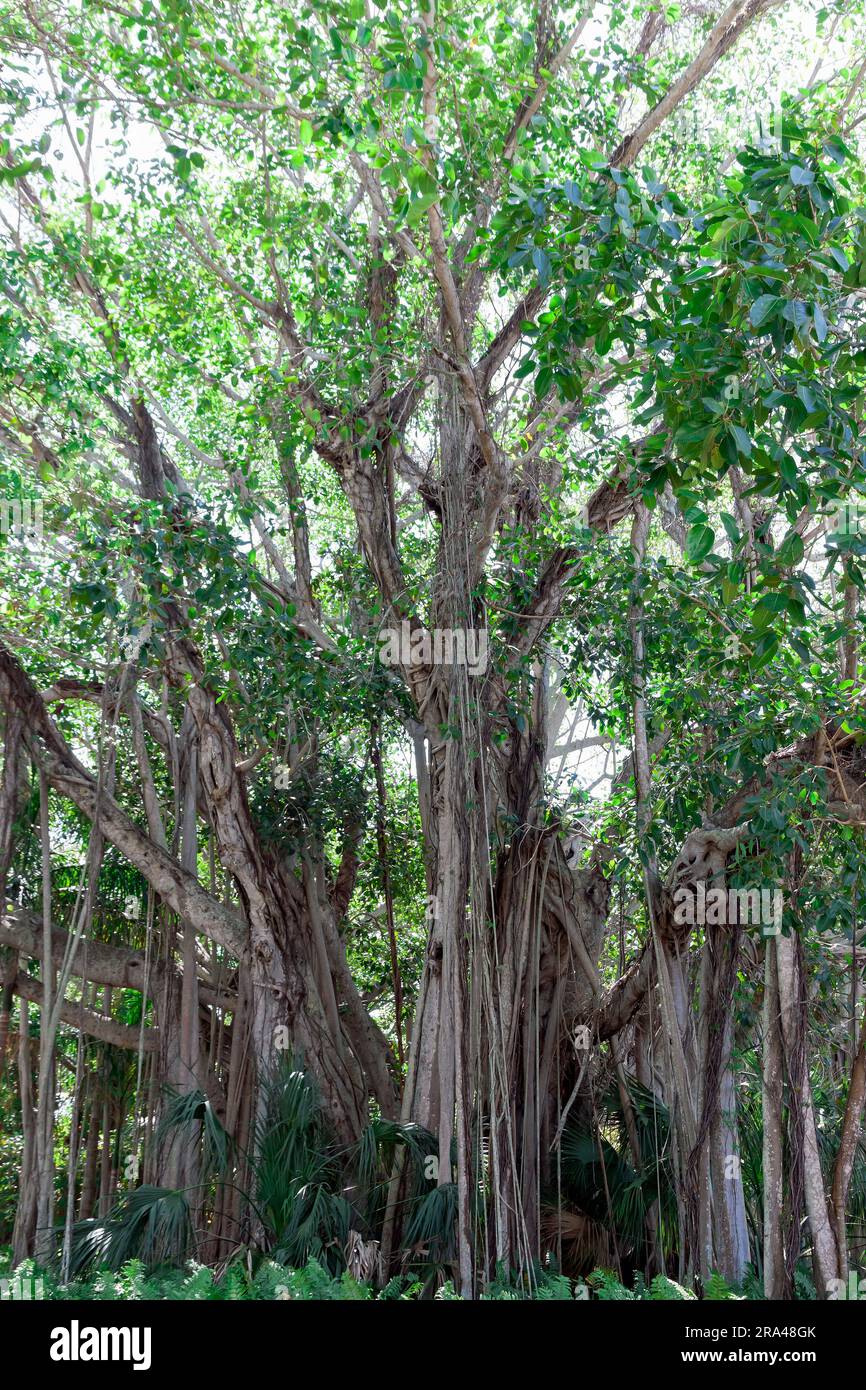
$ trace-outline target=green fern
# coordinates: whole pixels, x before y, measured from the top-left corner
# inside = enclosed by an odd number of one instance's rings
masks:
[[[653,1279],[649,1287],[649,1300],[654,1301],[691,1301],[696,1299],[696,1295],[663,1274],[658,1274]]]
[[[743,1300],[745,1296],[734,1291],[719,1272],[715,1271],[710,1275],[704,1288],[704,1300],[711,1301]]]
[[[638,1297],[635,1293],[627,1289],[617,1278],[612,1271],[597,1269],[589,1276],[586,1281],[595,1297],[602,1301],[633,1301]]]

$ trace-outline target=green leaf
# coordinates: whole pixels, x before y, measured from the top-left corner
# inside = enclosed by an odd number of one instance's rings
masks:
[[[808,414],[812,414],[816,408],[816,401],[814,396],[809,388],[806,384],[801,382],[797,387],[796,394],[804,406]]]
[[[791,532],[786,536],[779,549],[778,555],[781,563],[786,566],[793,566],[799,564],[804,557],[805,551],[803,539],[797,532]]]
[[[709,525],[699,524],[690,528],[687,534],[686,550],[688,557],[694,564],[699,564],[709,554],[713,547],[715,539],[715,533]]]
[[[816,336],[819,342],[824,342],[827,336],[828,330],[827,322],[820,304],[816,303],[813,306],[813,319]]]
[[[783,301],[781,296],[769,294],[763,294],[752,303],[749,314],[749,319],[752,326],[758,328],[775,315]]]
[[[532,254],[532,261],[535,268],[538,273],[540,283],[543,288],[549,283],[551,271],[551,263],[548,254],[542,248],[534,247]]]
[[[422,194],[411,202],[407,215],[407,222],[411,225],[415,225],[420,222],[428,210],[437,200],[437,191]]]
[[[768,627],[775,617],[785,611],[787,603],[786,595],[776,592],[772,592],[762,596],[756,605],[753,614],[753,623],[755,628],[760,630]]]

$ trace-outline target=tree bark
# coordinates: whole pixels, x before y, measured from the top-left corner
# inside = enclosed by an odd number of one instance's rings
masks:
[[[801,950],[798,937],[780,935],[775,938],[782,1034],[789,1085],[798,1092],[802,1112],[804,1183],[806,1207],[813,1244],[813,1261],[819,1297],[826,1298],[839,1269],[839,1253],[829,1213],[818,1144],[811,1084],[803,1035],[806,1012]]]
[[[762,1058],[763,1252],[763,1281],[765,1297],[771,1301],[785,1298],[787,1281],[782,1230],[783,1192],[783,1142],[782,1121],[783,1055],[775,937],[768,937],[765,946],[764,977],[764,996],[762,1010],[763,1045]]]

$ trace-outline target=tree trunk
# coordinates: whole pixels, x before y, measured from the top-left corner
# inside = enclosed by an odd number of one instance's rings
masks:
[[[18,1070],[23,1142],[19,1196],[13,1234],[13,1266],[32,1255],[37,1215],[37,1154],[36,1121],[33,1099],[33,1079],[28,1002],[19,998],[19,1027]]]
[[[764,972],[762,1080],[763,1228],[763,1281],[765,1297],[770,1300],[782,1300],[786,1295],[786,1275],[782,1229],[783,1189],[783,1144],[782,1119],[783,1061],[775,936],[766,939]]]
[[[51,872],[48,785],[44,772],[40,771],[40,833],[42,857],[43,946],[42,959],[42,985],[44,1001],[40,1030],[40,1046],[36,1126],[37,1148],[37,1205],[35,1257],[42,1266],[49,1264],[54,1252],[53,1226],[54,1222],[55,1184],[54,1149],[56,1091],[54,997],[57,984],[54,967],[51,934]]]
[[[801,950],[798,937],[780,935],[775,938],[778,970],[778,986],[783,1040],[789,1085],[798,1092],[801,1108],[805,1201],[813,1245],[813,1257],[816,1285],[820,1297],[827,1297],[839,1268],[839,1254],[829,1214],[820,1159],[804,1035],[806,1009]]]
[[[99,1120],[99,1103],[97,1095],[94,1074],[90,1072],[87,1090],[88,1098],[85,1112],[86,1137],[84,1169],[79,1206],[79,1220],[85,1220],[93,1215],[96,1196],[96,1185],[100,1135]]]

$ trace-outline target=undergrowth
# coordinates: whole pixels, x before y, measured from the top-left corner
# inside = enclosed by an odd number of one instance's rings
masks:
[[[118,1270],[97,1267],[87,1278],[62,1283],[55,1272],[38,1269],[33,1261],[25,1261],[13,1271],[10,1250],[0,1250],[0,1300],[43,1299],[53,1301],[134,1301],[157,1300],[180,1301],[286,1301],[323,1300],[346,1301],[411,1301],[426,1296],[442,1301],[460,1301],[460,1296],[451,1281],[445,1281],[434,1292],[421,1280],[411,1275],[395,1276],[381,1290],[346,1273],[335,1276],[314,1259],[294,1270],[271,1260],[261,1261],[255,1269],[239,1260],[220,1272],[191,1260],[180,1269],[149,1269],[142,1261],[131,1259]],[[581,1282],[548,1270],[536,1271],[529,1281],[499,1273],[480,1296],[484,1300],[590,1301],[597,1300],[693,1300],[698,1295],[660,1274],[647,1284],[639,1275],[629,1289],[610,1271],[598,1269]],[[713,1275],[702,1292],[705,1299],[715,1300],[762,1296],[758,1287],[740,1293],[730,1288],[718,1273]]]

